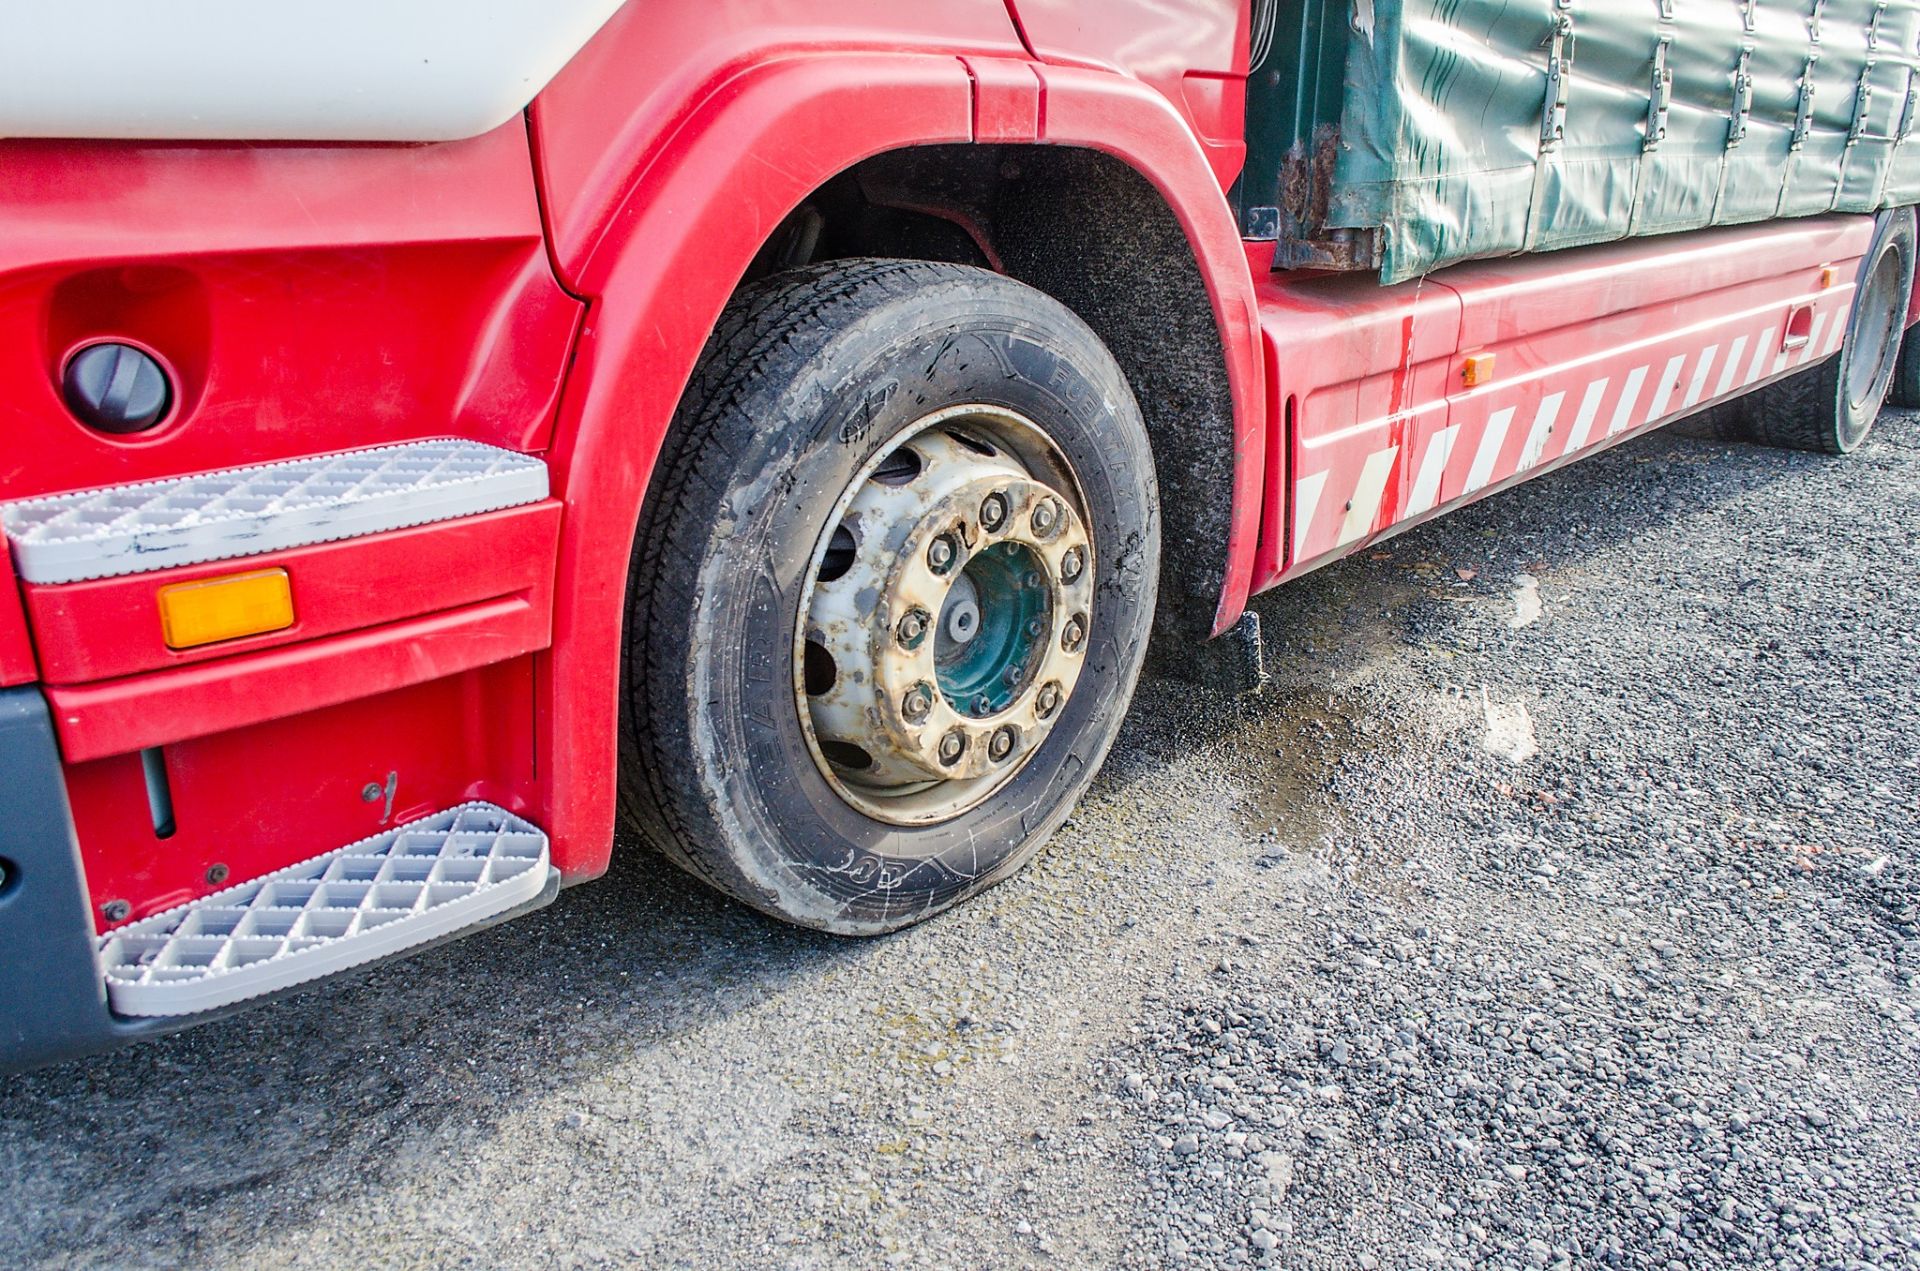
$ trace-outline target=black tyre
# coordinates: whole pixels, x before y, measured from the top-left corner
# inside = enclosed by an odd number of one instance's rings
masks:
[[[1901,350],[1887,401],[1896,406],[1907,409],[1920,408],[1920,327],[1909,328],[1902,340]]]
[[[1913,209],[1903,208],[1881,214],[1872,245],[1864,257],[1841,351],[1810,368],[1739,399],[1739,417],[1751,438],[1764,444],[1831,454],[1850,453],[1865,440],[1887,397],[1895,373],[1914,276],[1916,232]]]
[[[1112,356],[1078,317],[1046,295],[987,271],[947,264],[869,259],[810,268],[757,283],[734,301],[710,340],[658,463],[636,544],[628,609],[621,804],[629,822],[687,870],[748,904],[795,923],[846,934],[884,932],[932,915],[1018,870],[1067,814],[1101,762],[1121,722],[1147,643],[1158,575],[1159,517],[1150,449],[1138,408]]]

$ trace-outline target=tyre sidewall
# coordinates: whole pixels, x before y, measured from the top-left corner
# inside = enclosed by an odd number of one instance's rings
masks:
[[[1112,740],[1137,676],[1155,601],[1158,531],[1151,458],[1137,406],[1110,355],[1076,317],[1046,297],[987,273],[913,292],[830,336],[794,377],[755,395],[764,418],[737,470],[761,474],[729,496],[701,571],[690,694],[697,778],[755,902],[791,919],[846,932],[890,930],[950,905],[1017,868],[1070,809]],[[839,797],[815,764],[804,733],[794,679],[795,634],[813,557],[842,495],[874,454],[903,429],[944,406],[1002,406],[1037,422],[1073,465],[1085,499],[1097,570],[1087,665],[1052,734],[1018,772],[976,808],[942,825],[887,825],[863,815]]]
[[[1865,313],[1857,304],[1849,315],[1847,337],[1838,356],[1834,409],[1836,450],[1841,453],[1851,452],[1864,442],[1884,403],[1894,376],[1899,373],[1899,352],[1903,338],[1905,318],[1910,304],[1916,254],[1916,226],[1913,211],[1905,207],[1881,215],[1858,279],[1858,295],[1865,297],[1868,283],[1887,251],[1899,253],[1904,283],[1898,293],[1897,327],[1889,334],[1894,356],[1887,383],[1856,408],[1847,396],[1853,358],[1859,347],[1857,338],[1864,323],[1879,320],[1877,315]]]

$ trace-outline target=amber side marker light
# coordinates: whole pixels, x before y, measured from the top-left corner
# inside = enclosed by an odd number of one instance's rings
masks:
[[[1495,355],[1491,353],[1469,354],[1465,359],[1462,368],[1462,378],[1465,387],[1475,387],[1491,382],[1494,370]]]
[[[157,593],[163,635],[168,648],[182,650],[222,641],[285,629],[295,622],[289,576],[284,568],[271,568],[163,586]]]

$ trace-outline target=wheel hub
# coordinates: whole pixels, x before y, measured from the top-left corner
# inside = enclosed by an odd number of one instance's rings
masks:
[[[1069,468],[1039,428],[1017,415],[991,408],[972,407],[936,414],[904,431],[850,488],[815,561],[803,613],[796,669],[802,711],[820,768],[843,798],[876,818],[910,825],[941,820],[973,807],[1017,771],[1056,725],[1084,664],[1093,593],[1093,551]]]

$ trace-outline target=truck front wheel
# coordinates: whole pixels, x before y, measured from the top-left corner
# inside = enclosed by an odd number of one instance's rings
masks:
[[[1151,457],[1139,410],[1112,356],[1078,317],[1045,295],[983,269],[872,259],[800,270],[752,286],[731,305],[710,340],[658,464],[635,550],[628,613],[621,803],[631,822],[675,861],[722,890],[781,919],[847,934],[887,931],[932,915],[1019,869],[1068,813],[1110,747],[1138,675],[1155,600],[1160,526]]]

